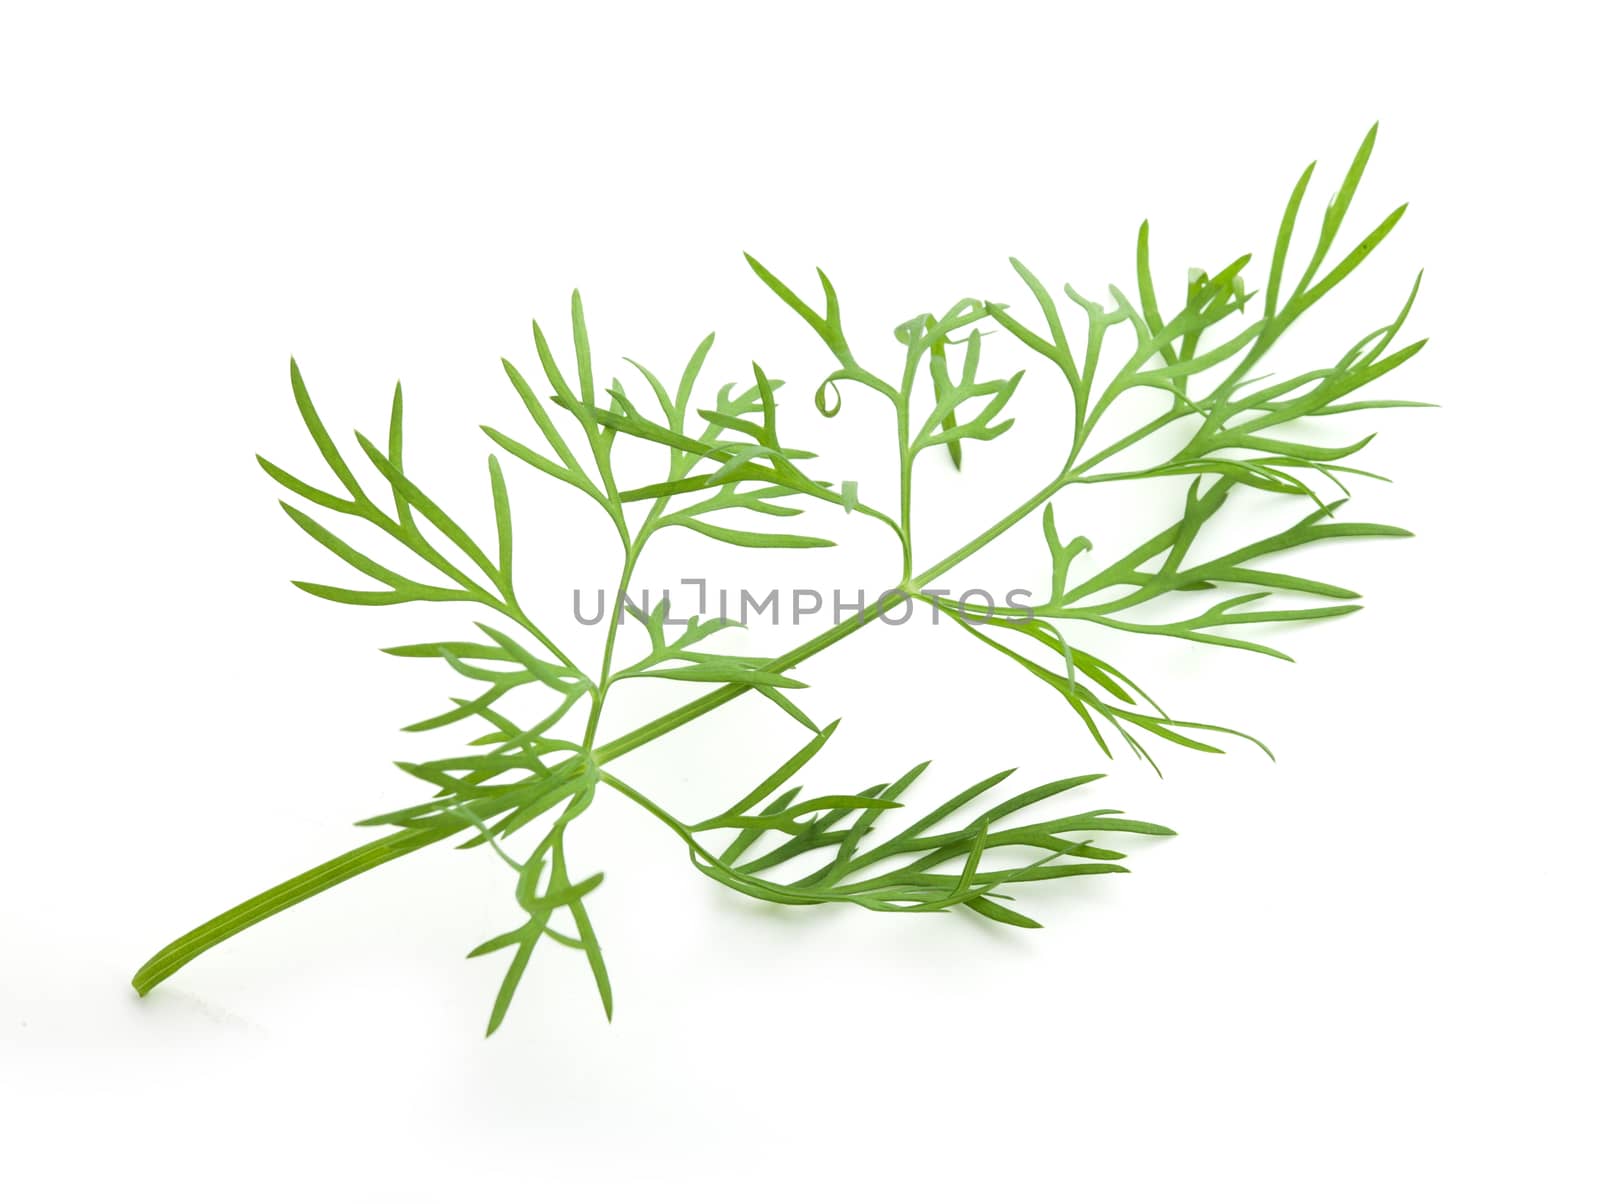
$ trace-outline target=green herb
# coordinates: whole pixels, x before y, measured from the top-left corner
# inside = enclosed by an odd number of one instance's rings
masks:
[[[1334,250],[1375,140],[1373,128],[1322,216],[1307,263],[1296,276],[1288,266],[1310,167],[1292,188],[1259,298],[1244,284],[1249,255],[1190,277],[1177,305],[1156,295],[1147,226],[1138,233],[1133,287],[1097,303],[1066,285],[1057,296],[1020,262],[1011,261],[1030,301],[1021,307],[969,298],[899,325],[893,369],[867,367],[846,336],[838,296],[825,274],[813,303],[752,258],[755,275],[818,335],[839,365],[814,390],[817,410],[837,414],[847,391],[893,409],[899,496],[874,507],[851,481],[835,487],[811,471],[812,454],[779,434],[778,382],[754,366],[751,383],[705,396],[699,381],[713,339],[706,337],[671,385],[636,363],[636,390],[597,381],[581,300],[572,296],[569,350],[534,323],[541,386],[504,364],[534,428],[518,435],[484,427],[497,450],[487,463],[496,530],[483,539],[450,517],[404,467],[402,392],[397,388],[384,444],[356,435],[356,456],[330,438],[296,366],[290,365],[294,400],[332,481],[314,485],[263,459],[262,468],[296,500],[283,506],[294,523],[369,582],[363,588],[296,582],[307,593],[350,605],[463,602],[478,612],[472,635],[387,649],[394,656],[443,660],[467,684],[446,709],[407,730],[464,724],[476,730],[461,755],[400,766],[428,791],[424,802],[362,821],[392,831],[235,907],[161,949],[133,978],[140,994],[240,930],[371,868],[454,836],[492,851],[512,872],[520,922],[471,951],[510,957],[488,1028],[498,1027],[540,943],[582,951],[609,1016],[613,989],[586,902],[603,875],[568,868],[565,834],[602,793],[638,806],[678,835],[699,872],[734,891],[779,904],[849,903],[875,911],[925,912],[964,908],[995,922],[1035,928],[1009,893],[1027,883],[1121,870],[1121,854],[1096,842],[1105,833],[1171,834],[1169,829],[1100,809],[1018,819],[1100,775],[1070,777],[992,801],[1008,773],[996,773],[909,823],[897,818],[925,765],[856,792],[807,794],[796,779],[839,728],[815,724],[796,699],[798,666],[902,603],[938,607],[953,638],[973,638],[1056,695],[1108,755],[1121,745],[1146,761],[1161,744],[1216,753],[1231,728],[1170,715],[1124,672],[1082,647],[1102,627],[1284,656],[1252,634],[1259,624],[1328,618],[1357,610],[1352,590],[1267,567],[1274,554],[1322,540],[1405,536],[1397,527],[1344,521],[1323,493],[1362,471],[1345,463],[1365,445],[1316,442],[1319,418],[1415,403],[1357,395],[1417,353],[1423,342],[1398,343],[1416,288],[1393,319],[1358,340],[1333,364],[1274,378],[1254,371],[1286,330],[1360,265],[1400,220],[1400,207],[1343,252]],[[895,533],[897,562],[885,566],[885,596],[855,617],[769,660],[708,650],[723,621],[671,626],[665,602],[641,618],[650,646],[630,662],[619,641],[629,585],[650,538],[671,526],[742,548],[804,550],[829,544],[814,535],[753,529],[749,515],[795,520],[817,505],[834,505]],[[981,357],[995,339],[1013,340],[1041,359],[1072,411],[1072,436],[1051,479],[975,537],[929,565],[912,541],[914,471],[929,452],[961,462],[1012,427],[1020,374],[988,376]],[[581,494],[606,515],[618,538],[620,569],[599,664],[581,668],[518,602],[510,493],[518,470],[546,474]],[[804,744],[744,796],[701,820],[678,818],[612,767],[626,754],[754,690],[804,728]],[[1091,574],[1080,568],[1089,541],[1063,526],[1063,495],[1100,482],[1188,478],[1183,504],[1162,527]],[[933,584],[1015,525],[1038,521],[1050,595],[1030,611],[1002,607],[978,622]],[[714,687],[630,733],[600,742],[600,722],[611,691],[636,678],[662,678]],[[1226,539],[1226,502],[1243,490],[1275,495],[1289,513],[1275,534],[1242,542]],[[662,470],[653,480],[619,482],[612,460],[618,438],[657,448]],[[1144,425],[1112,438],[1101,433],[1110,411],[1152,390],[1168,399]],[[357,550],[311,515],[321,510],[367,526],[372,550]],[[1153,618],[1151,603],[1193,599],[1185,618]],[[539,838],[522,858],[508,851],[511,838],[532,824]],[[1193,553],[1200,535],[1223,552]]]

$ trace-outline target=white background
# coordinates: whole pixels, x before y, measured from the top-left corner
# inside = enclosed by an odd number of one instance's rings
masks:
[[[0,27],[4,473],[9,784],[0,861],[0,1192],[15,1200],[459,1199],[487,1189],[541,1198],[853,1199],[968,1195],[1151,1201],[1594,1199],[1592,659],[1592,91],[1583,35],[1565,6],[883,5],[450,8],[14,6]],[[1332,347],[1386,320],[1425,264],[1414,328],[1434,339],[1396,387],[1444,408],[1382,415],[1364,462],[1398,482],[1362,486],[1350,516],[1410,526],[1418,540],[1319,550],[1304,563],[1365,593],[1363,614],[1278,635],[1297,665],[1153,640],[1130,645],[1123,663],[1177,712],[1230,722],[1265,737],[1279,756],[1167,754],[1163,781],[1123,756],[1107,766],[1050,694],[941,630],[873,631],[806,666],[812,712],[846,722],[807,784],[848,790],[935,755],[924,803],[1007,764],[1025,781],[1109,768],[1083,800],[1178,826],[1180,839],[1133,848],[1135,873],[1030,895],[1044,932],[997,931],[957,916],[775,913],[701,879],[666,830],[611,799],[573,834],[575,870],[608,873],[592,902],[619,996],[607,1026],[580,958],[542,950],[500,1035],[480,1035],[503,962],[460,955],[515,919],[508,877],[487,855],[434,849],[334,891],[213,951],[141,1002],[126,980],[157,945],[206,916],[357,841],[348,821],[417,797],[389,761],[418,752],[396,729],[439,703],[449,675],[377,655],[381,644],[458,635],[463,615],[341,610],[292,590],[288,578],[349,580],[281,517],[254,451],[314,475],[286,382],[294,353],[333,430],[380,432],[394,378],[406,382],[416,474],[483,527],[489,516],[476,423],[519,421],[498,356],[533,367],[530,316],[559,327],[569,287],[582,285],[603,369],[631,355],[672,373],[707,328],[720,334],[708,380],[746,378],[752,355],[795,383],[786,430],[832,451],[867,490],[886,426],[863,397],[830,426],[803,403],[824,354],[743,267],[749,249],[812,294],[811,264],[831,270],[857,343],[884,362],[893,323],[966,294],[1023,300],[1005,256],[1086,290],[1130,280],[1136,223],[1150,217],[1164,284],[1269,244],[1289,183],[1314,156],[1313,216],[1373,118],[1384,126],[1351,230],[1409,199],[1409,215],[1342,304],[1308,319]],[[724,806],[796,744],[780,716],[745,704],[621,764],[688,815]],[[1059,443],[1059,399],[1044,382],[1018,401],[1018,432],[973,454],[969,472],[930,471],[919,523],[936,553],[1034,488]],[[864,523],[821,518],[837,552],[728,558],[664,539],[645,577],[703,571],[730,585],[886,585],[890,549]],[[562,616],[570,586],[610,580],[612,548],[567,499],[513,470],[532,601]],[[1037,572],[1042,549],[1031,521],[981,582]],[[606,721],[614,735],[683,696],[640,692]],[[751,647],[788,648],[797,632],[760,630]],[[593,657],[593,632],[555,624]]]

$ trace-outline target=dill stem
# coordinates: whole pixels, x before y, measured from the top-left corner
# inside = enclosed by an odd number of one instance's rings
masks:
[[[1070,482],[1070,476],[1063,472],[1005,516],[929,569],[909,579],[908,584],[914,588],[920,589],[972,556],[1042,506]]]
[[[585,749],[592,749],[604,705],[611,683],[611,673],[617,636],[621,624],[627,593],[643,540],[627,541],[624,561],[612,607],[611,619],[604,648],[599,676],[582,743]]]
[[[908,406],[903,404],[897,407],[897,430],[900,447],[900,507],[901,511],[900,530],[902,553],[902,581],[909,581],[913,571],[912,516],[913,458],[909,443],[909,427]]]

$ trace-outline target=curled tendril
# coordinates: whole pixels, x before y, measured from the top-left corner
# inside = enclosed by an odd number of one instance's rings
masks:
[[[842,396],[837,383],[837,379],[844,374],[835,372],[818,385],[814,398],[816,408],[825,417],[835,417],[842,408]],[[834,403],[831,409],[827,403],[826,392],[831,387],[833,392]]]
[[[891,386],[856,365],[849,365],[832,371],[818,386],[814,398],[817,409],[826,417],[834,417],[842,407],[842,396],[838,386],[838,381],[848,381],[863,385],[883,395],[896,405],[900,404],[900,398]],[[831,386],[835,401],[831,408],[827,405],[826,394]]]

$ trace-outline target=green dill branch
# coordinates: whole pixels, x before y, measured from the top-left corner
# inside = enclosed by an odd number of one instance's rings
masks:
[[[696,386],[713,340],[697,345],[674,388],[632,360],[663,420],[647,418],[619,380],[599,388],[580,295],[571,296],[572,368],[564,367],[540,324],[532,332],[547,395],[505,361],[504,367],[546,450],[485,426],[501,453],[582,493],[607,513],[623,553],[599,667],[591,679],[547,636],[516,598],[510,492],[497,456],[487,462],[496,524],[492,550],[472,538],[404,469],[401,390],[395,391],[385,449],[357,433],[356,442],[389,493],[388,509],[367,491],[321,423],[296,365],[290,364],[295,403],[337,489],[314,486],[262,459],[276,483],[309,505],[364,523],[444,581],[422,581],[357,549],[299,508],[284,504],[293,522],[378,589],[295,583],[307,593],[350,605],[470,601],[509,619],[544,655],[485,623],[481,639],[423,642],[386,650],[396,656],[438,659],[477,690],[406,730],[482,723],[467,753],[399,766],[434,792],[428,800],[361,821],[396,829],[232,908],[161,949],[134,977],[141,994],[207,949],[267,917],[395,858],[465,833],[464,848],[486,844],[514,875],[522,921],[470,953],[512,952],[488,1025],[499,1027],[536,948],[544,942],[583,951],[608,1018],[613,989],[586,901],[604,875],[571,876],[565,837],[604,787],[639,806],[683,840],[695,869],[731,890],[782,904],[847,903],[882,912],[969,910],[990,921],[1034,928],[1003,888],[1120,869],[1120,856],[1082,833],[1171,834],[1169,829],[1099,810],[1001,827],[1010,815],[1099,777],[1085,774],[1025,791],[950,829],[940,826],[1004,781],[998,773],[887,836],[869,841],[927,765],[854,793],[809,795],[789,782],[836,733],[838,720],[820,728],[793,700],[795,668],[875,621],[900,600],[933,607],[960,631],[1057,694],[1107,756],[1113,735],[1151,765],[1146,741],[1217,753],[1205,733],[1243,735],[1221,725],[1172,717],[1129,676],[1064,635],[1067,623],[1286,656],[1236,629],[1343,616],[1357,609],[1353,589],[1264,567],[1265,558],[1321,540],[1406,536],[1398,527],[1340,520],[1307,481],[1375,476],[1348,463],[1371,438],[1342,445],[1317,441],[1316,422],[1332,415],[1418,404],[1359,393],[1411,359],[1424,343],[1396,343],[1416,296],[1415,285],[1395,318],[1359,339],[1333,364],[1277,379],[1251,375],[1289,327],[1361,265],[1404,214],[1399,207],[1339,258],[1333,250],[1372,149],[1375,131],[1366,137],[1323,216],[1305,270],[1291,286],[1287,263],[1310,170],[1299,177],[1280,222],[1258,316],[1248,318],[1247,254],[1214,273],[1191,272],[1179,307],[1166,318],[1154,284],[1148,224],[1139,229],[1131,293],[1110,286],[1106,305],[1064,284],[1061,295],[1083,316],[1082,340],[1071,339],[1057,297],[1018,259],[1011,262],[1040,316],[1025,320],[1004,303],[963,299],[940,315],[921,313],[893,331],[904,352],[897,385],[863,367],[843,329],[839,298],[825,273],[817,308],[751,257],[757,278],[820,337],[838,365],[817,387],[812,402],[825,417],[839,412],[842,385],[860,385],[894,406],[898,502],[880,509],[807,470],[814,454],[779,437],[778,388],[756,364],[751,387],[722,386],[713,405],[693,408]],[[771,659],[716,652],[703,643],[728,624],[692,618],[671,636],[667,603],[638,612],[650,649],[629,664],[619,657],[627,593],[651,537],[669,526],[740,548],[799,550],[830,545],[824,538],[746,525],[745,517],[801,518],[805,499],[863,514],[894,533],[899,555],[892,586],[859,614]],[[941,446],[959,470],[967,453],[1006,434],[1022,374],[985,380],[980,357],[993,337],[1010,337],[1054,365],[1065,383],[1073,430],[1057,471],[1038,490],[921,572],[911,538],[916,467],[920,455]],[[808,730],[808,742],[738,802],[699,822],[679,819],[605,766],[755,690]],[[1090,540],[1059,531],[1056,503],[1071,486],[1189,477],[1183,510],[1151,535],[1085,576]],[[977,622],[931,585],[1041,511],[1051,591],[1042,607],[999,607]],[[1196,563],[1190,551],[1242,488],[1312,505],[1287,526]],[[707,692],[611,741],[598,741],[604,706],[615,685],[644,677],[709,685]],[[1097,447],[1101,423],[1122,398],[1154,390],[1171,404],[1133,431]],[[665,475],[641,484],[619,482],[612,454],[618,437],[653,446],[665,456]],[[1181,422],[1189,425],[1183,447],[1126,467],[1149,438]],[[1149,602],[1194,595],[1200,605],[1180,619],[1144,617]],[[514,857],[505,842],[538,821],[545,829],[526,858]],[[559,734],[580,701],[588,702],[580,741]],[[512,718],[509,706],[537,694],[536,722]],[[996,864],[996,849],[1033,849],[1025,864]],[[715,829],[734,833],[720,854],[701,838]],[[932,402],[919,411],[917,383],[927,380]],[[792,867],[815,854],[824,864],[797,873]],[[569,442],[561,427],[574,422],[583,439]],[[635,525],[627,507],[651,503]],[[690,408],[704,425],[689,433]]]

